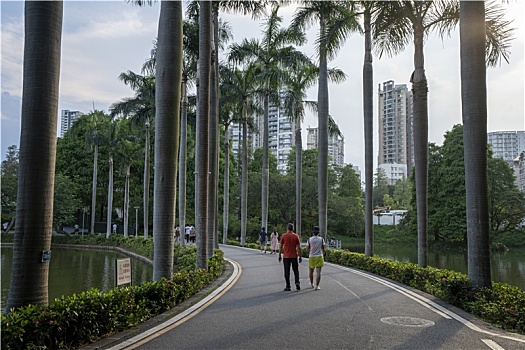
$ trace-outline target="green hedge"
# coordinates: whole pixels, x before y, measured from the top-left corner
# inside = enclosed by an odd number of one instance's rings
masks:
[[[449,270],[430,267],[423,268],[412,263],[393,261],[377,257],[367,257],[363,254],[340,250],[327,250],[326,261],[366,271],[391,279],[435,296],[450,304],[460,308],[492,324],[497,325],[506,330],[525,334],[525,292],[514,286],[503,283],[492,282],[492,289],[483,288],[479,289],[473,288],[471,282],[465,274]]]
[[[11,310],[7,315],[1,315],[1,344],[3,349],[73,349],[101,338],[139,324],[170,309],[195,294],[222,274],[224,261],[222,250],[216,250],[214,256],[209,260],[208,271],[195,270],[196,255],[194,247],[185,248],[176,247],[178,259],[179,269],[170,280],[163,279],[157,282],[147,282],[140,285],[113,289],[106,293],[94,289],[67,297],[56,299],[52,305],[46,307],[31,305]]]

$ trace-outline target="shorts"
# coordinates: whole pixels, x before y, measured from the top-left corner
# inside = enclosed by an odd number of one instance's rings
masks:
[[[310,268],[323,267],[324,265],[324,260],[323,256],[319,256],[315,257],[309,257],[309,266]]]

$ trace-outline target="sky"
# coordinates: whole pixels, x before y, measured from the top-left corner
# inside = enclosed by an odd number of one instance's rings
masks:
[[[59,109],[79,110],[87,113],[95,109],[107,111],[112,104],[124,98],[133,96],[133,92],[118,79],[119,74],[128,70],[139,73],[145,60],[149,58],[152,45],[157,35],[160,3],[156,2],[153,6],[139,7],[123,1],[83,1],[65,0],[63,27]],[[425,44],[425,70],[428,81],[429,142],[442,144],[444,134],[461,121],[459,34],[458,29],[443,39],[431,33]],[[487,69],[488,110],[488,131],[525,130],[524,103],[524,71],[525,1],[501,2],[507,10],[506,18],[512,20],[516,29],[508,65],[504,60],[498,67]],[[348,75],[345,83],[329,85],[329,108],[345,139],[345,162],[356,165],[364,171],[364,144],[362,94],[362,69],[364,53],[364,38],[358,32],[348,38],[329,67],[342,69]],[[24,32],[23,1],[2,1],[0,2],[1,18],[1,160],[5,159],[7,147],[14,144],[19,145]],[[410,44],[404,52],[395,57],[373,57],[375,89],[385,81],[392,80],[397,84],[405,84],[411,89],[409,79],[413,69],[413,48]],[[229,23],[233,31],[233,42],[260,37],[262,20],[254,20],[249,16],[222,14],[221,19]],[[314,26],[307,31],[308,43],[300,49],[313,58],[316,58],[313,44],[318,28]],[[378,144],[377,95],[374,99],[374,162],[377,167]],[[303,139],[305,143],[307,127],[317,127],[316,115],[308,114],[303,124]],[[278,13],[284,17],[283,26],[289,25],[294,12],[293,7],[282,7]],[[317,96],[317,86],[308,91],[308,99],[315,100]]]

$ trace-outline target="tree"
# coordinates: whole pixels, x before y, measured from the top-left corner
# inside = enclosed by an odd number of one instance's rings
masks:
[[[8,146],[5,159],[1,165],[1,206],[2,214],[1,219],[2,223],[6,220],[11,221],[8,227],[8,231],[14,222],[16,214],[18,180],[19,160],[19,151],[16,145]]]
[[[119,125],[118,122],[112,121],[108,124],[108,128],[105,133],[106,141],[109,146],[109,157],[108,161],[109,167],[109,175],[108,188],[107,207],[106,238],[109,238],[111,233],[112,227],[113,197],[113,189],[114,185],[113,181],[114,163],[114,157],[116,148],[119,142],[120,142],[118,133],[119,129]]]
[[[326,238],[327,228],[328,180],[328,123],[329,105],[327,61],[335,56],[337,50],[351,31],[357,30],[358,24],[352,10],[351,3],[344,1],[300,1],[301,6],[294,15],[291,26],[292,30],[303,31],[308,28],[314,21],[319,23],[319,31],[316,42],[316,50],[319,57],[318,114],[318,150],[319,154],[318,173],[319,180],[318,184],[319,200],[319,225],[322,237]]]
[[[57,231],[60,232],[62,225],[74,223],[76,219],[76,210],[81,207],[81,202],[77,195],[78,191],[74,181],[67,176],[56,172],[55,177],[53,210],[53,224]]]
[[[58,110],[63,2],[30,2],[25,3],[25,24],[23,86],[19,164],[19,178],[17,198],[16,224],[14,240],[11,280],[6,310],[30,304],[43,305],[48,304],[48,284],[49,262],[42,263],[42,252],[50,250],[53,219],[53,200],[56,152],[56,135]]]
[[[240,45],[232,45],[229,57],[231,61],[237,62],[252,63],[257,67],[258,71],[257,77],[264,102],[263,133],[262,139],[263,141],[263,163],[261,196],[262,202],[262,227],[267,227],[268,208],[269,180],[268,155],[269,149],[269,107],[270,95],[273,94],[281,88],[286,74],[286,67],[299,60],[305,60],[305,57],[292,46],[295,45],[302,45],[305,41],[305,35],[300,31],[280,28],[282,17],[278,15],[279,6],[275,6],[272,11],[268,16],[263,26],[262,36],[261,40],[249,40],[245,39]]]
[[[125,118],[131,118],[134,125],[144,125],[145,134],[144,159],[143,190],[144,238],[147,239],[149,235],[149,210],[150,166],[150,132],[151,120],[153,120],[155,115],[155,78],[151,73],[147,75],[140,75],[128,70],[128,72],[120,74],[119,79],[132,88],[135,92],[135,96],[130,98],[125,98],[120,101],[113,104],[110,108],[110,113],[111,117],[122,116]]]
[[[225,81],[221,89],[221,94],[224,98],[224,103],[236,104],[238,107],[235,112],[239,113],[242,121],[242,145],[240,153],[241,157],[241,228],[241,241],[240,243],[243,247],[246,243],[247,198],[248,188],[248,152],[247,133],[249,122],[249,118],[256,110],[260,110],[259,106],[255,103],[255,99],[257,86],[255,67],[250,65],[243,71],[236,69],[225,68],[223,72]]]
[[[198,93],[197,123],[196,164],[196,195],[195,216],[197,236],[197,268],[201,268],[207,270],[208,266],[207,246],[208,234],[207,226],[208,222],[208,181],[209,163],[208,154],[209,140],[208,135],[209,131],[208,127],[208,123],[210,116],[210,77],[211,55],[212,30],[211,19],[211,3],[207,1],[199,1],[199,68],[200,72],[198,75],[199,80],[197,89]]]
[[[158,44],[156,70],[155,119],[155,163],[154,186],[154,218],[153,223],[154,255],[153,278],[156,282],[162,278],[170,279],[173,274],[173,263],[174,253],[173,249],[176,206],[176,194],[179,130],[179,119],[182,76],[182,3],[177,1],[166,1],[161,3],[158,33]]]
[[[95,110],[90,113],[79,118],[73,125],[71,129],[72,133],[78,135],[85,131],[85,141],[86,147],[93,149],[93,164],[91,202],[91,215],[90,234],[94,236],[95,230],[95,221],[97,189],[98,166],[99,146],[106,143],[106,139],[104,137],[104,131],[107,130],[110,120],[108,115],[99,110]]]

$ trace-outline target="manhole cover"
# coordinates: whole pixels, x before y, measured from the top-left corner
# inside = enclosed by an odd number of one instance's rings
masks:
[[[397,316],[393,317],[386,317],[381,319],[382,322],[393,325],[413,327],[424,327],[433,326],[435,323],[431,321],[423,319],[411,317]]]

